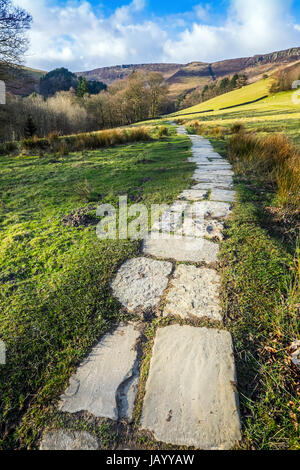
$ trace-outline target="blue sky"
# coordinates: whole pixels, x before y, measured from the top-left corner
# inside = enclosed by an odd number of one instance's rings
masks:
[[[193,61],[211,62],[224,59],[265,53],[286,48],[300,46],[300,0],[221,0],[217,1],[207,0],[108,0],[14,0],[29,11],[35,19],[30,34],[31,45],[26,57],[26,65],[47,70],[63,65],[74,71],[79,71],[118,64],[133,63],[168,62],[185,63]]]

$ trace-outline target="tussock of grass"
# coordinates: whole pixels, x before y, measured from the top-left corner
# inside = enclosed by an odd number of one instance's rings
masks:
[[[281,206],[299,208],[300,204],[300,155],[296,147],[290,141],[287,137],[282,134],[277,134],[266,136],[260,136],[239,132],[230,139],[229,146],[229,158],[236,166],[240,173],[251,169],[271,182],[275,182],[278,188],[277,193],[277,201]]]
[[[56,133],[52,133],[46,138],[39,138],[35,136],[31,138],[25,139],[19,143],[7,143],[0,146],[0,154],[12,153],[18,149],[22,149],[27,151],[38,150],[53,152],[57,152],[63,155],[66,155],[70,152],[84,150],[90,150],[124,144],[132,142],[148,141],[151,140],[149,129],[142,127],[133,127],[135,128],[103,130],[103,131],[66,136],[60,136]]]
[[[225,137],[226,133],[228,132],[225,127],[217,125],[209,126],[199,122],[197,119],[196,121],[194,121],[190,122],[187,128],[189,133],[209,137],[221,139]]]

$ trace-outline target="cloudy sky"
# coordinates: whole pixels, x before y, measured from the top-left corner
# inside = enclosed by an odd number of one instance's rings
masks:
[[[74,71],[90,70],[98,67],[132,63],[168,62],[185,63],[193,61],[211,62],[222,59],[260,54],[296,46],[300,46],[300,0],[222,0],[216,1],[182,0],[15,0],[15,3],[27,9],[32,15],[34,20],[30,34],[31,45],[26,57],[27,66],[47,70],[62,66]]]

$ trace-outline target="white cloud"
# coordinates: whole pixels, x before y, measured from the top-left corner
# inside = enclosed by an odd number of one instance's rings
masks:
[[[232,0],[228,13],[223,25],[218,27],[195,23],[180,34],[176,40],[168,39],[164,47],[165,58],[189,61],[197,60],[212,61],[236,57],[247,56],[274,51],[300,45],[300,35],[293,26],[289,13],[291,4],[291,0],[253,0],[249,3],[242,0]]]
[[[232,0],[222,26],[212,26],[213,11],[206,5],[200,4],[191,12],[176,16],[176,21],[169,21],[165,18],[142,19],[145,0],[134,0],[126,5],[116,9],[110,17],[106,17],[100,9],[95,12],[88,0],[73,0],[60,7],[51,0],[18,0],[18,4],[31,12],[35,20],[30,34],[31,47],[27,55],[27,65],[44,69],[52,69],[59,66],[66,66],[75,72],[105,66],[127,63],[156,62],[177,62],[184,63],[195,60],[212,62],[220,59],[258,54],[300,45],[300,28],[289,14],[292,0],[253,0],[249,3],[242,0]]]

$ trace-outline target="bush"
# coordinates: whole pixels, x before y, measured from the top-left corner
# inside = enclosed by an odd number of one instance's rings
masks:
[[[245,131],[245,126],[244,124],[240,122],[237,122],[233,124],[230,129],[231,133],[237,133]]]
[[[169,134],[168,128],[165,126],[159,128],[158,135],[159,139],[161,139],[168,136]]]

